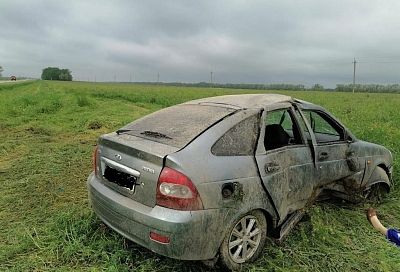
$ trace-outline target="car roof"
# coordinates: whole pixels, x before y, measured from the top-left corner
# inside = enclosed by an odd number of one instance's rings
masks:
[[[187,104],[203,104],[240,109],[249,108],[257,108],[259,109],[268,107],[270,105],[287,102],[294,102],[294,100],[289,96],[278,94],[242,94],[238,95],[229,95],[210,97],[194,100],[184,103]]]

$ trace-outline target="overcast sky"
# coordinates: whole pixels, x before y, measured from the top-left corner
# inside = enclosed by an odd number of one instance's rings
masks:
[[[161,81],[197,82],[210,80],[210,71],[214,72],[215,82],[250,83],[278,83],[283,82],[309,85],[317,83],[332,87],[337,83],[351,83],[353,71],[353,56],[360,62],[357,66],[357,83],[400,83],[400,1],[366,1],[328,1],[314,0],[292,1],[216,1],[148,1],[32,1],[0,0],[0,64],[4,69],[3,75],[18,75],[39,77],[43,68],[50,66],[71,69],[74,79],[81,80],[113,81],[115,76],[117,81],[156,81],[159,72]]]

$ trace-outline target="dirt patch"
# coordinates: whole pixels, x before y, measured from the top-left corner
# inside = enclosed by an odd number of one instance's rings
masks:
[[[87,126],[88,129],[95,130],[99,129],[103,127],[103,124],[101,122],[97,121],[94,121],[90,122]]]
[[[32,134],[36,135],[40,135],[51,136],[52,134],[52,132],[48,129],[41,127],[35,127],[31,126],[27,128],[24,130]]]

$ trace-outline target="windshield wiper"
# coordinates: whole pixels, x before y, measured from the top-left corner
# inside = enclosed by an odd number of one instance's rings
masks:
[[[144,131],[140,133],[140,134],[156,138],[159,138],[172,139],[172,138],[166,135],[159,132],[149,131]],[[120,129],[116,131],[117,135],[121,135],[119,134],[124,133],[132,131],[134,130],[131,129]]]
[[[132,131],[131,129],[120,129],[116,131],[117,135],[119,135],[119,134],[127,132]]]
[[[158,132],[148,131],[144,131],[140,133],[140,134],[156,138],[159,138],[172,139],[172,138],[164,134]]]

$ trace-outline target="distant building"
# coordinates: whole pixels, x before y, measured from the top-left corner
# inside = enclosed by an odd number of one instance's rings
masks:
[[[16,76],[11,76],[10,79],[12,81],[16,81],[17,80]]]

